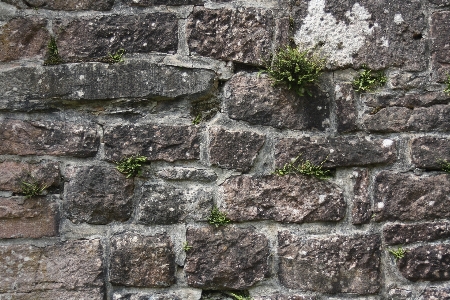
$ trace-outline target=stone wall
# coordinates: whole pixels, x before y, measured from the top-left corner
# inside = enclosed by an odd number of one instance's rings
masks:
[[[442,0],[114,0],[0,0],[0,299],[140,299],[236,299],[229,292],[246,290],[254,300],[343,299],[450,299],[450,175],[441,171],[438,160],[450,158],[450,97],[443,92],[446,74],[450,72],[450,0]],[[311,96],[300,97],[282,86],[273,86],[268,76],[257,73],[277,48],[290,42],[302,47],[315,47],[327,60],[326,70]],[[332,178],[324,180],[299,175],[277,176],[272,172],[300,154],[317,165],[327,157],[324,166],[333,172]],[[355,93],[351,83],[362,65],[387,72],[387,84],[373,93]],[[127,178],[116,169],[116,161],[137,153],[148,158],[140,176]],[[47,188],[41,196],[27,198],[20,194],[23,182],[35,181]],[[227,214],[230,224],[216,228],[206,221],[214,205]],[[55,38],[62,64],[44,66],[51,37]],[[124,48],[124,61],[111,65],[109,57]],[[406,249],[404,258],[395,259],[390,250]]]

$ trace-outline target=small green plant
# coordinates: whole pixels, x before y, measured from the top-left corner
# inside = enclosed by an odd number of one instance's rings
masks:
[[[234,293],[231,293],[229,294],[235,298],[235,300],[252,300],[252,299],[248,294],[242,293],[238,294]]]
[[[117,63],[124,62],[123,55],[125,54],[125,50],[124,49],[120,49],[113,54],[109,53],[107,57],[106,56],[105,61],[112,64]]]
[[[41,195],[47,187],[46,185],[43,185],[35,181],[30,182],[22,181],[21,184],[21,194],[25,195],[26,199],[37,196]]]
[[[450,173],[450,162],[449,162],[446,160],[439,160],[438,162],[440,163],[442,171],[449,173]]]
[[[276,169],[273,173],[279,176],[282,176],[292,174],[299,174],[307,176],[311,176],[315,177],[319,179],[325,179],[331,177],[331,173],[329,170],[323,169],[323,165],[329,157],[327,156],[319,165],[315,165],[308,160],[301,160],[301,154],[296,157],[294,161],[290,163],[286,163],[282,168]]]
[[[144,156],[135,155],[135,156],[126,157],[121,160],[122,161],[116,162],[118,171],[126,175],[126,178],[134,177],[136,176],[140,176],[142,172],[141,170],[142,164],[146,162],[147,158]]]
[[[202,115],[200,114],[199,114],[193,119],[193,122],[192,120],[193,125],[197,125],[201,123],[202,119]]]
[[[187,252],[188,251],[193,248],[191,247],[193,246],[189,246],[186,240],[183,244],[183,250]]]
[[[306,94],[312,96],[310,89],[311,86],[317,82],[325,66],[325,60],[307,50],[302,51],[295,47],[287,46],[279,49],[273,58],[271,65],[267,63],[267,70],[260,71],[260,73],[267,73],[273,81],[274,85],[285,84],[287,88],[295,91],[299,96],[303,96]]]
[[[444,93],[448,94],[449,96],[450,94],[450,74],[448,74],[447,77],[447,79],[445,83],[447,86],[445,90],[444,88]]]
[[[208,223],[215,226],[216,228],[220,226],[223,226],[229,223],[230,221],[227,217],[225,213],[221,212],[216,206],[214,206],[211,211],[210,215],[208,219]]]
[[[47,57],[44,63],[45,66],[50,65],[55,65],[63,63],[63,61],[60,56],[59,53],[57,46],[56,39],[53,37],[51,37],[49,42],[47,46]]]
[[[361,93],[365,92],[369,92],[374,90],[379,87],[383,86],[387,82],[387,78],[382,71],[375,72],[371,70],[365,65],[362,65],[363,71],[356,77],[352,83],[354,90]]]
[[[400,247],[396,249],[392,249],[388,251],[393,255],[396,260],[403,258],[405,254],[407,251],[401,247]]]

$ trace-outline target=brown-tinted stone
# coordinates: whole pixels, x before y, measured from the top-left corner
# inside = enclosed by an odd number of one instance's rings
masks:
[[[423,292],[418,299],[421,300],[441,300],[446,299],[444,300],[450,299],[450,288],[444,287],[441,288],[437,287],[427,287]]]
[[[176,52],[178,43],[178,21],[175,14],[167,13],[153,13],[149,14],[115,15],[100,16],[93,18],[67,19],[59,19],[54,22],[54,30],[56,37],[59,53],[62,59],[71,61],[80,59],[99,58],[123,49],[128,53],[148,53],[153,51],[162,52]]]
[[[56,203],[50,201],[44,197],[34,197],[27,199],[12,197],[14,198],[4,198],[0,197],[0,238],[38,238],[50,236],[54,236],[58,234],[58,211]]]
[[[283,128],[296,129],[324,130],[328,126],[329,108],[329,101],[326,93],[315,86],[312,97],[308,96],[300,97],[294,92],[289,90],[283,86],[278,86],[274,87],[268,77],[263,75],[251,74],[240,72],[235,75],[230,79],[225,88],[225,106],[229,117],[238,120],[242,120],[254,125],[263,125],[283,129]]]
[[[210,182],[215,181],[218,177],[216,173],[212,170],[196,168],[184,167],[167,167],[155,173],[160,177],[167,180],[188,180],[206,182]]]
[[[207,289],[246,289],[261,281],[267,276],[269,269],[269,247],[267,238],[261,234],[256,234],[254,228],[242,229],[243,228],[224,227],[217,229],[211,226],[199,228],[188,228],[186,234],[187,244],[193,247],[185,254],[187,255],[184,269],[188,285],[198,288]]]
[[[17,193],[21,192],[22,182],[26,182],[30,183],[35,182],[47,187],[58,186],[60,182],[60,172],[58,163],[44,161],[37,163],[30,163],[11,161],[0,162],[0,190],[8,191],[12,191]]]
[[[406,244],[418,242],[423,242],[432,241],[440,239],[444,239],[450,237],[450,223],[442,222],[437,222],[433,223],[413,224],[398,224],[386,225],[383,229],[383,236],[386,244],[390,245],[401,244]]]
[[[382,221],[391,220],[408,221],[431,220],[438,218],[446,218],[450,217],[450,208],[448,204],[450,200],[450,175],[446,174],[426,176],[418,176],[411,174],[405,174],[383,171],[375,178],[374,193],[374,202],[375,221]]]
[[[331,182],[318,180],[319,179],[297,175],[291,176],[281,176],[271,175],[262,177],[244,176],[234,177],[225,181],[223,187],[224,210],[230,219],[236,221],[243,221],[262,220],[269,219],[281,222],[293,222],[297,223],[321,221],[339,221],[344,217],[346,205],[340,188]]]
[[[95,156],[100,142],[96,126],[92,123],[78,123],[55,121],[26,121],[6,119],[0,122],[0,151],[1,156],[6,154],[15,155],[46,155],[67,156],[84,157]]]
[[[210,190],[203,188],[184,188],[169,184],[158,182],[152,182],[144,184],[141,188],[138,195],[139,207],[136,218],[138,223],[147,225],[164,224],[174,224],[190,220],[200,221],[201,220],[206,221],[213,206],[213,198]]]
[[[133,203],[132,198],[134,190],[134,186],[133,179],[127,179],[113,167],[91,166],[81,166],[77,167],[67,167],[65,177],[68,182],[65,184],[65,203],[64,208],[66,217],[75,223],[84,222],[95,224],[106,224],[115,221],[125,221],[129,219],[133,210]]]
[[[257,133],[246,131],[229,131],[222,128],[213,127],[209,131],[210,140],[209,151],[209,157],[211,164],[226,168],[245,172],[250,170],[259,152],[265,141],[265,137]]]
[[[202,291],[197,289],[184,288],[178,289],[173,289],[173,288],[169,291],[162,291],[132,292],[124,290],[119,290],[114,292],[112,299],[115,300],[146,300],[144,299],[153,300],[181,300],[198,299],[202,293]]]
[[[0,298],[3,293],[11,293],[13,298],[23,300],[28,299],[92,299],[99,300],[104,299],[104,291],[102,253],[102,248],[99,240],[74,240],[43,247],[39,247],[23,244],[0,246],[0,255]],[[50,296],[47,298],[41,298],[41,296]]]
[[[352,219],[352,224],[356,225],[365,224],[369,223],[372,215],[370,198],[368,188],[369,190],[369,174],[367,169],[355,169],[353,172],[353,196]]]
[[[175,256],[171,240],[164,234],[152,236],[146,236],[130,233],[126,233],[111,237],[110,272],[110,283],[117,285],[144,287],[166,287],[175,283]]]
[[[47,24],[47,20],[36,17],[18,17],[10,20],[5,24],[0,27],[0,61],[9,61],[37,56],[42,57],[45,52],[48,43],[50,39],[50,36],[46,28]]]
[[[105,150],[105,157],[109,160],[118,161],[124,157],[138,154],[147,157],[148,160],[163,160],[172,162],[176,160],[190,160],[199,159],[200,153],[198,130],[196,126],[176,125],[161,125],[149,124],[147,125],[121,125],[113,127],[107,127],[104,134]]]
[[[412,281],[424,280],[429,281],[439,281],[450,280],[450,245],[446,244],[442,244],[438,245],[430,245],[420,246],[407,250],[403,258],[399,259],[397,262],[397,266],[404,277]]]
[[[397,158],[397,151],[396,142],[390,139],[371,138],[369,137],[364,138],[356,136],[324,137],[316,136],[318,137],[308,137],[296,139],[293,138],[279,139],[275,147],[276,166],[280,167],[289,162],[302,153],[302,159],[309,160],[316,165],[320,164],[323,160],[327,159],[323,166],[327,168],[353,166],[361,166],[394,162]]]
[[[336,116],[337,128],[338,132],[349,132],[357,130],[357,120],[358,114],[356,104],[355,93],[351,84],[347,83],[338,83],[335,87]]]
[[[436,12],[431,15],[431,39],[432,43],[431,47],[432,51],[432,62],[433,68],[436,73],[437,80],[442,81],[446,79],[446,75],[450,72],[450,68],[447,66],[450,62],[450,45],[448,42],[450,38],[450,34],[448,29],[450,26],[450,11],[443,11],[441,12]],[[450,4],[448,0],[448,4]]]
[[[382,108],[391,106],[396,107],[405,107],[411,109],[422,107],[427,107],[438,104],[446,104],[450,102],[450,96],[441,91],[439,92],[415,93],[411,93],[403,95],[389,94],[391,93],[383,94],[376,93],[364,94],[361,97],[361,98],[365,104],[369,106],[374,108],[374,110]]]
[[[204,0],[124,0],[124,4],[125,3],[130,6],[134,6],[145,7],[159,5],[175,6],[182,5],[199,5],[203,4]]]
[[[102,11],[111,9],[112,5],[114,4],[114,0],[80,0],[76,1],[68,0],[1,0],[4,2],[14,5],[19,8],[38,8],[54,10],[76,11],[89,10],[97,10]]]
[[[294,235],[284,230],[278,234],[278,253],[280,258],[278,274],[282,285],[289,288],[308,290],[333,294],[340,293],[372,294],[377,292],[380,287],[380,249],[381,243],[379,235],[331,236],[320,238],[307,238]]]
[[[214,10],[198,6],[194,8],[193,13],[189,16],[187,26],[187,38],[190,51],[193,53],[204,56],[250,64],[259,65],[263,64],[263,60],[269,58],[275,26],[273,12],[270,10],[251,8],[241,8],[237,10],[223,9],[218,9]]]
[[[450,139],[431,136],[426,136],[413,139],[411,143],[411,155],[412,161],[416,166],[420,168],[433,169],[441,169],[442,165],[441,166],[442,160],[446,160],[450,162]]]

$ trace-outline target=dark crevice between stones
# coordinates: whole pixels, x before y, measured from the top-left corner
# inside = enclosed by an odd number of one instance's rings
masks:
[[[257,66],[241,63],[236,63],[235,61],[234,66],[234,74],[238,73],[239,72],[245,72],[250,73],[259,72],[262,68]]]
[[[198,122],[208,121],[212,119],[220,110],[221,102],[218,97],[214,96],[207,98],[202,98],[191,101],[191,105],[190,114],[193,119],[194,124]]]

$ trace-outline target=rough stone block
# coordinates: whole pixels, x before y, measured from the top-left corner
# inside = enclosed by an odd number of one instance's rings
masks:
[[[131,6],[146,7],[160,5],[174,6],[183,5],[202,5],[204,1],[202,0],[124,0],[123,2],[128,5]]]
[[[450,26],[450,11],[442,11],[440,12],[436,12],[431,15],[431,39],[432,43],[431,47],[432,53],[432,64],[433,68],[436,73],[437,80],[441,81],[446,79],[446,74],[450,72],[450,68],[447,66],[450,62],[450,46],[448,42],[450,38],[450,34],[448,30]],[[450,4],[448,0],[446,4]],[[441,1],[439,4],[445,1]]]
[[[411,155],[412,161],[416,166],[420,168],[433,169],[441,169],[441,160],[446,160],[450,162],[450,139],[431,136],[426,136],[413,139],[411,143]]]
[[[358,113],[356,104],[355,93],[351,84],[349,83],[338,83],[335,87],[335,94],[337,127],[337,131],[342,133],[349,132],[357,130],[357,123]]]
[[[254,228],[247,229],[228,227],[217,229],[210,227],[195,228],[191,227],[187,229],[186,237],[188,245],[193,246],[186,254],[186,262],[184,268],[188,285],[193,287],[205,289],[235,289],[239,290],[246,289],[261,281],[268,275],[269,269],[269,247],[267,238],[264,235],[255,233]]]
[[[215,10],[197,6],[189,17],[187,22],[187,38],[190,52],[200,55],[230,61],[259,65],[263,64],[263,60],[268,59],[270,54],[275,27],[275,22],[272,10],[249,8],[241,8],[237,10],[223,9],[217,9]]]
[[[433,300],[450,299],[450,288],[442,287],[444,288],[434,287],[427,287],[423,292],[421,296],[417,299],[422,300]]]
[[[246,172],[250,170],[259,152],[265,141],[265,136],[253,132],[245,131],[229,131],[222,128],[213,127],[209,131],[210,140],[209,151],[209,159],[211,164],[221,167]]]
[[[18,120],[6,119],[0,122],[0,128],[3,128],[0,132],[0,155],[44,155],[65,156],[84,157],[95,156],[100,142],[98,133],[95,124],[83,122],[79,123],[55,121],[24,121]]]
[[[442,244],[438,245],[428,245],[420,246],[407,250],[403,258],[402,258],[397,261],[397,266],[404,277],[412,281],[424,280],[427,281],[441,281],[450,280],[450,245],[446,244]]]
[[[225,88],[225,107],[229,117],[233,119],[245,121],[253,125],[259,125],[270,126],[281,129],[285,128],[303,130],[303,129],[318,130],[323,130],[328,127],[329,119],[329,101],[326,93],[322,91],[318,88],[314,88],[312,97],[306,96],[302,97],[282,86],[274,87],[268,77],[263,75],[258,77],[257,74],[249,74],[241,72],[233,76],[228,82]]]
[[[118,161],[124,157],[139,154],[147,157],[148,160],[163,160],[172,162],[176,160],[192,160],[199,159],[200,155],[200,150],[198,128],[194,126],[180,125],[163,125],[150,124],[146,125],[121,125],[113,127],[106,127],[104,135],[105,151],[105,156],[107,160]]]
[[[56,203],[53,203],[44,197],[34,197],[27,199],[12,197],[14,198],[4,198],[0,197],[0,238],[38,238],[52,236],[56,236],[58,233],[58,209]]]
[[[183,289],[171,289],[171,291],[166,291],[144,292],[133,292],[119,291],[115,291],[113,295],[112,300],[142,300],[146,299],[151,300],[178,300],[201,299],[202,291],[197,289],[181,288]]]
[[[443,91],[438,92],[414,93],[410,93],[403,95],[404,96],[388,93],[369,93],[361,95],[362,102],[367,105],[374,108],[374,110],[378,110],[382,108],[389,107],[405,107],[410,109],[410,110],[421,107],[429,107],[433,105],[444,104],[448,103],[450,97],[446,95]]]
[[[290,222],[299,223],[321,221],[339,221],[344,217],[346,205],[340,188],[333,183],[303,176],[281,176],[271,175],[262,177],[246,176],[239,176],[226,180],[223,185],[223,190],[224,210],[229,218],[234,221],[274,220],[281,222]]]
[[[76,1],[66,0],[1,0],[4,2],[14,5],[19,8],[31,8],[55,10],[73,11],[94,10],[101,11],[110,10],[113,4],[114,4],[114,0],[80,0]]]
[[[150,13],[148,14],[116,15],[110,15],[72,19],[58,19],[54,21],[54,30],[56,37],[59,53],[63,60],[74,61],[81,59],[89,59],[100,58],[110,53],[114,53],[120,49],[124,49],[127,53],[148,53],[153,51],[160,52],[176,52],[178,43],[178,21],[176,15],[171,13]]]
[[[316,300],[319,298],[312,296],[295,295],[281,294],[276,294],[274,295],[258,297],[254,297],[251,299],[260,300]]]
[[[450,217],[450,208],[448,204],[450,200],[450,175],[446,174],[425,176],[418,176],[411,174],[405,174],[383,171],[375,178],[374,191],[374,209],[376,221],[384,221],[388,220],[395,221],[408,221],[431,220],[438,218],[446,218]]]
[[[401,244],[406,244],[418,242],[427,242],[441,239],[445,239],[450,237],[450,223],[444,222],[436,222],[434,223],[410,224],[394,224],[386,225],[383,229],[383,236],[386,244],[390,245]]]
[[[278,251],[280,260],[278,274],[282,285],[288,288],[308,290],[332,294],[340,293],[373,294],[380,290],[380,250],[381,242],[379,235],[332,236],[320,238],[308,238],[296,236],[286,231],[278,233]]]
[[[139,206],[137,217],[137,223],[148,225],[163,224],[161,225],[174,224],[188,220],[201,221],[206,221],[213,206],[213,197],[210,190],[203,188],[183,188],[170,184],[166,184],[159,182],[151,182],[142,186],[138,195]]]
[[[67,181],[65,188],[65,203],[64,208],[67,218],[76,223],[85,222],[93,224],[106,224],[115,221],[125,221],[129,219],[133,210],[133,203],[132,198],[134,190],[134,184],[132,179],[126,179],[125,176],[112,167],[92,166],[84,166],[74,167],[70,166],[66,170],[65,176]]]
[[[163,234],[152,236],[146,236],[130,233],[126,233],[111,237],[110,272],[110,281],[112,284],[119,285],[141,287],[167,287],[175,283],[175,256],[171,240],[167,236]]]
[[[303,159],[308,160],[315,164],[319,164],[327,158],[324,167],[328,168],[354,166],[365,166],[367,165],[393,163],[397,158],[397,151],[396,142],[390,139],[371,138],[369,137],[364,138],[356,136],[322,137],[318,136],[316,137],[308,137],[296,139],[293,138],[279,139],[275,147],[276,166],[280,167],[289,162],[296,157],[301,154]]]
[[[47,44],[50,40],[50,36],[46,28],[47,24],[47,20],[36,17],[17,17],[10,20],[0,27],[0,61],[2,62],[16,60],[21,58],[42,57],[47,48]]]
[[[352,224],[357,225],[365,224],[369,223],[372,215],[371,204],[369,193],[369,173],[367,169],[355,169],[353,172],[353,196],[352,219]]]
[[[0,291],[0,295],[11,293],[13,299],[55,299],[89,299],[100,300],[104,299],[104,291],[102,253],[102,248],[99,240],[74,240],[43,247],[39,247],[22,244],[0,246]],[[49,298],[41,298],[44,296]]]
[[[388,291],[388,299],[391,300],[408,300],[412,299],[412,294],[411,290],[403,289],[399,288],[395,288]]]
[[[195,168],[185,167],[168,167],[163,169],[156,172],[157,175],[162,178],[168,180],[188,180],[204,182],[211,182],[215,181],[218,177],[216,173],[213,170]]]

